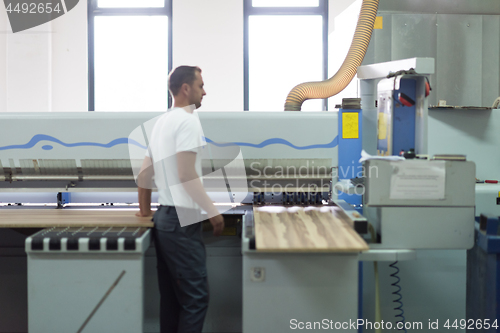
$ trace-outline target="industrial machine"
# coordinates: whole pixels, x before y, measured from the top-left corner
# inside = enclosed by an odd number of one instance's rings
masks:
[[[365,318],[376,320],[391,320],[406,324],[405,328],[415,328],[414,324],[422,323],[422,329],[427,329],[425,322],[436,319],[444,324],[449,317],[466,317],[466,250],[474,245],[475,164],[450,149],[436,148],[442,143],[431,137],[429,128],[436,123],[428,114],[428,97],[431,89],[428,77],[434,73],[434,60],[430,58],[414,58],[359,67],[358,73],[363,109],[363,147],[368,155],[364,164],[366,179],[363,212],[373,227],[378,244],[371,245],[371,249],[412,249],[413,258],[394,257],[385,265],[380,263],[386,259],[376,259],[378,265],[365,261],[363,265],[365,288],[373,288],[374,283],[381,286],[380,300],[364,293],[364,301],[394,305],[381,310],[379,306],[375,311],[364,304]],[[424,279],[429,279],[424,287],[418,287]],[[425,304],[426,311],[418,309]],[[446,266],[454,269],[442,269]]]
[[[205,332],[238,332],[242,326],[242,284],[242,273],[247,278],[249,273],[243,270],[242,249],[241,233],[244,225],[252,229],[252,205],[275,203],[282,205],[326,204],[331,197],[332,169],[337,164],[336,114],[330,113],[200,113],[199,115],[211,154],[204,163],[205,184],[215,202],[225,214],[227,234],[216,239],[206,232],[207,252],[211,291],[213,296],[205,325]],[[2,114],[2,131],[4,138],[0,152],[2,178],[0,198],[3,206],[0,212],[24,216],[28,210],[51,210],[88,212],[92,209],[120,212],[125,209],[133,217],[137,193],[129,158],[130,145],[146,150],[142,143],[129,141],[129,136],[135,129],[158,115],[149,113],[88,113],[26,114]],[[244,160],[247,177],[244,188],[231,187],[232,192],[239,201],[230,200],[226,183],[213,171],[229,164],[222,158],[213,158],[223,146],[239,147]],[[142,254],[145,267],[144,284],[145,303],[144,314],[144,332],[158,331],[158,293],[156,285],[154,249],[149,249]],[[32,290],[23,282],[24,256],[19,252],[26,247],[18,229],[1,229],[2,241],[9,249],[4,251],[4,257],[16,251],[16,260],[2,258],[13,272],[18,270],[21,278],[12,283],[10,290]],[[8,228],[46,227],[50,225],[24,223],[4,215],[2,220]],[[32,257],[59,259],[76,255],[66,252],[59,256],[48,247],[48,254],[36,253]],[[30,310],[30,326],[50,315],[50,307],[44,307],[44,316]],[[12,312],[25,313],[27,305],[21,297],[10,304]],[[98,258],[118,258],[118,254],[103,250],[86,254]],[[10,324],[4,331],[14,326],[20,331],[26,330],[26,323],[20,320]],[[32,284],[37,271],[28,269],[28,282]],[[303,135],[304,128],[310,129],[312,135]],[[354,269],[352,276],[357,276],[357,260]],[[92,287],[80,285],[81,292]],[[83,325],[80,320],[73,325],[77,328]],[[110,293],[120,293],[118,286]],[[96,313],[103,309],[110,296]],[[0,322],[9,323],[8,317]],[[354,302],[352,308],[358,311]],[[9,278],[2,276],[4,282]]]
[[[225,216],[227,233],[217,239],[206,233],[208,272],[212,297],[204,332],[285,332],[329,319],[325,325],[349,331],[358,331],[343,324],[365,317],[373,288],[365,286],[370,276],[359,262],[408,260],[418,258],[415,262],[426,263],[425,255],[434,260],[433,254],[417,252],[421,249],[468,249],[473,243],[474,191],[474,164],[466,161],[438,160],[415,160],[395,161],[373,158],[364,163],[366,192],[356,198],[355,207],[347,204],[354,184],[349,185],[339,199],[336,185],[338,178],[347,180],[339,166],[355,166],[361,156],[360,147],[373,155],[392,155],[400,149],[407,151],[414,147],[416,154],[425,154],[427,149],[427,126],[426,75],[433,73],[433,60],[416,58],[401,62],[363,67],[358,72],[362,89],[361,107],[344,107],[340,113],[329,112],[307,113],[292,112],[260,113],[245,112],[223,113],[198,113],[207,144],[203,170],[207,190]],[[116,281],[120,268],[112,262],[126,260],[126,239],[117,241],[118,252],[107,248],[110,237],[103,235],[78,239],[79,251],[70,254],[68,229],[46,230],[27,239],[19,235],[20,227],[47,227],[12,218],[34,210],[84,211],[124,211],[133,216],[137,201],[133,170],[147,148],[147,129],[158,113],[38,113],[8,114],[0,115],[0,128],[4,137],[0,151],[0,201],[3,226],[19,230],[1,229],[0,235],[3,245],[0,260],[20,277],[24,275],[24,248],[28,253],[28,278],[19,278],[14,282],[0,272],[0,285],[9,285],[11,291],[28,290],[28,299],[37,309],[57,286],[43,294],[32,295],[32,287],[41,288],[35,276],[46,270],[43,263],[60,267],[56,271],[71,270],[72,264],[90,268],[78,274],[82,276],[91,270],[99,270],[98,280]],[[264,247],[259,229],[260,207],[284,207],[286,216],[314,213],[287,210],[294,206],[322,208],[327,220],[333,217],[368,247],[326,249],[270,249]],[[143,284],[144,300],[142,332],[158,332],[158,293],[156,285],[154,249],[147,249],[149,234],[144,232],[133,256],[137,280],[136,288]],[[30,327],[46,321],[47,316],[57,321],[49,306],[39,313],[19,297],[8,296],[11,310],[1,312],[0,331],[24,331],[29,320]],[[114,298],[131,300],[118,283],[87,323],[89,328]],[[441,309],[449,291],[445,287],[440,293],[443,300],[427,306],[435,317],[442,318],[450,314]],[[74,295],[78,297],[94,287],[94,280],[86,278]],[[24,313],[29,306],[29,317],[14,322],[8,320],[9,311]],[[437,190],[431,193],[407,181],[416,178]],[[414,102],[412,106],[396,103],[401,92]],[[412,69],[416,71],[382,80],[388,73]],[[306,227],[295,231],[294,235],[314,235],[314,230]],[[243,181],[232,163],[236,158],[246,175]],[[458,292],[456,308],[464,306],[465,300]],[[413,108],[405,119],[393,114]],[[82,318],[69,324],[78,329],[82,324]],[[90,242],[100,246],[97,252],[90,251]],[[113,327],[114,322],[99,321],[100,325]],[[421,272],[428,272],[436,267],[419,267]],[[54,281],[67,281],[62,272]],[[408,140],[402,142],[397,136],[405,133]],[[43,250],[36,250],[36,242],[43,244]],[[358,154],[344,147],[357,147]],[[109,261],[109,269],[98,263]],[[311,223],[317,223],[321,218],[310,218]],[[372,174],[365,171],[374,169],[379,172]],[[368,232],[373,227],[373,241]],[[145,271],[137,273],[143,263]],[[462,273],[445,272],[450,276]],[[405,132],[404,126],[413,129]]]

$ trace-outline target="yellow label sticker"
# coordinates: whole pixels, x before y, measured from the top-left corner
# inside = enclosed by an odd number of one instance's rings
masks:
[[[358,120],[359,114],[356,112],[343,112],[342,115],[342,138],[345,139],[358,139],[359,137],[359,118]]]
[[[374,27],[374,29],[383,29],[383,17],[381,16],[377,16],[375,20]]]
[[[385,140],[387,137],[387,115],[384,113],[378,113],[378,140]]]

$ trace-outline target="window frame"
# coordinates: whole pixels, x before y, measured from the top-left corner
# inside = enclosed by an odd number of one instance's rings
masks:
[[[249,111],[249,101],[250,97],[249,86],[249,17],[252,15],[320,15],[323,19],[322,31],[323,49],[323,76],[322,80],[328,79],[328,0],[319,0],[319,6],[315,7],[252,7],[252,0],[244,0],[244,84],[244,111]],[[328,110],[328,106],[327,99],[323,99],[322,103],[324,112]],[[283,99],[283,104],[285,103],[286,95]],[[299,85],[301,82],[297,82]]]
[[[164,7],[141,7],[101,8],[97,7],[98,0],[88,0],[88,111],[95,111],[95,81],[94,50],[94,24],[96,16],[158,16],[160,15],[168,17],[168,72],[170,73],[173,64],[172,57],[172,5],[172,0],[164,0]],[[170,108],[172,104],[172,98],[169,92],[168,94],[168,108]]]

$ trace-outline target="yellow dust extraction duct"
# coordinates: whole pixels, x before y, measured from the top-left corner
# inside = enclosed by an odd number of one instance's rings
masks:
[[[302,103],[306,100],[311,99],[321,99],[328,98],[337,94],[343,90],[352,80],[357,72],[357,68],[361,65],[370,41],[373,29],[378,8],[379,0],[363,0],[359,18],[351,46],[345,59],[342,65],[336,74],[328,80],[323,81],[302,83],[294,87],[288,95],[285,104],[285,111],[300,111]]]

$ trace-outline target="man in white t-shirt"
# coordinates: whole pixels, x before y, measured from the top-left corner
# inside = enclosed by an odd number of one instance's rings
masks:
[[[205,191],[201,179],[201,151],[206,144],[198,117],[193,114],[194,109],[200,107],[205,91],[200,67],[180,66],[171,73],[169,79],[169,89],[174,99],[173,108],[160,117],[155,124],[150,139],[148,150],[140,173],[137,180],[138,186],[140,211],[136,215],[141,217],[153,215],[151,208],[151,180],[154,172],[156,187],[158,188],[160,208],[154,213],[154,239],[157,256],[158,279],[161,299],[160,308],[160,333],[201,332],[208,305],[208,288],[206,270],[206,255],[201,233],[202,231],[200,207],[207,212],[215,236],[220,235],[224,227],[224,221]]]

